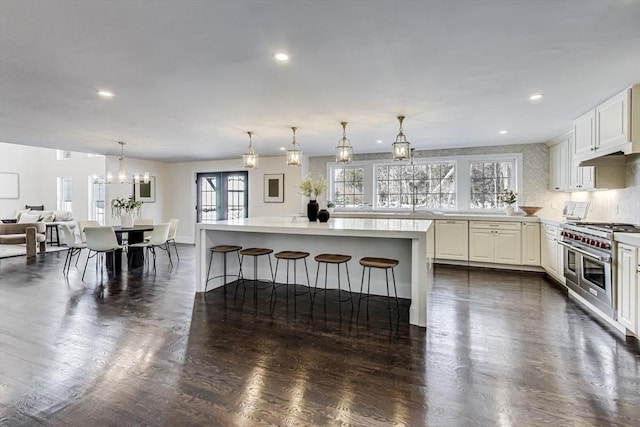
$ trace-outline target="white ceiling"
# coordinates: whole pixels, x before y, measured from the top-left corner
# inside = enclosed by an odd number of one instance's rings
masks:
[[[356,153],[389,151],[398,129],[396,115],[406,114],[404,130],[415,149],[424,149],[543,142],[569,129],[573,118],[627,86],[640,82],[640,0],[318,0],[60,1],[0,0],[0,141],[105,154],[119,154],[118,140],[127,141],[126,156],[171,161],[238,158],[248,145],[247,131],[254,131],[254,145],[261,156],[276,155],[291,141],[291,126],[298,126],[298,141],[306,155],[331,155],[341,135],[340,121],[350,122],[346,130]],[[289,63],[277,63],[271,55],[281,49],[291,55]],[[113,91],[117,96],[106,100],[95,94],[101,88]],[[542,102],[532,103],[527,97],[534,92],[545,92]]]

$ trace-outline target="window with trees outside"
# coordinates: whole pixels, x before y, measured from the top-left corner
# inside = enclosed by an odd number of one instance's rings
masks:
[[[340,207],[349,208],[362,206],[364,202],[364,168],[360,167],[337,167],[333,169],[332,190],[332,200],[336,207]]]
[[[515,160],[505,160],[503,161],[478,161],[469,163],[470,171],[470,209],[497,209],[505,206],[498,198],[505,189],[514,187],[514,182]]]
[[[455,162],[431,162],[422,164],[406,165],[377,165],[376,170],[376,207],[384,209],[434,209],[455,209],[456,203]]]

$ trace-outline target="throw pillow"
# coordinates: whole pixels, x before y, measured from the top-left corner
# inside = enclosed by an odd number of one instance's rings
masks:
[[[47,215],[43,216],[41,221],[44,222],[54,222],[55,218],[56,217],[52,214]]]
[[[44,205],[25,205],[26,210],[27,209],[30,209],[36,211],[43,211],[44,209]]]
[[[34,223],[38,221],[41,215],[37,214],[33,215],[33,214],[24,213],[22,214],[21,214],[19,219],[18,222],[21,223]]]
[[[19,220],[20,216],[25,213],[29,213],[32,211],[29,209],[26,209],[22,210],[16,210],[15,215],[16,216],[14,216],[16,220]]]
[[[55,217],[55,221],[69,221],[73,220],[73,212],[69,211],[53,211],[53,213]]]

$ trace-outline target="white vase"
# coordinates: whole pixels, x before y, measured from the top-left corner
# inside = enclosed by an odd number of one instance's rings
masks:
[[[514,209],[512,205],[508,205],[506,208],[506,213],[508,216],[512,216],[514,213]]]
[[[133,226],[133,215],[129,213],[123,213],[120,215],[121,225],[124,228],[132,228]]]

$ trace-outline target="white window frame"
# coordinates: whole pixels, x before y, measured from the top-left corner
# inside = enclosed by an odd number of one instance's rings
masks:
[[[444,209],[424,209],[414,210],[418,212],[445,211],[467,212],[476,213],[480,211],[484,213],[502,212],[502,209],[484,209],[470,208],[470,190],[471,186],[470,171],[470,163],[479,162],[513,161],[515,166],[513,177],[515,181],[513,189],[519,194],[519,200],[523,200],[522,184],[523,180],[523,153],[497,153],[492,154],[414,158],[414,164],[421,164],[449,162],[455,164],[456,200],[455,208],[450,210]],[[392,160],[380,159],[355,161],[347,165],[340,164],[333,162],[328,162],[326,166],[326,175],[329,186],[328,195],[334,195],[333,170],[354,167],[362,167],[364,171],[363,196],[363,206],[359,208],[336,208],[336,210],[345,212],[354,211],[399,212],[412,212],[412,209],[402,208],[393,209],[387,208],[379,208],[375,206],[376,196],[376,165],[400,165]]]
[[[57,177],[57,209],[63,211],[72,211],[73,199],[73,179],[70,177]],[[67,189],[65,184],[69,181],[70,189],[68,190],[71,194],[70,199],[66,200],[64,197]]]

